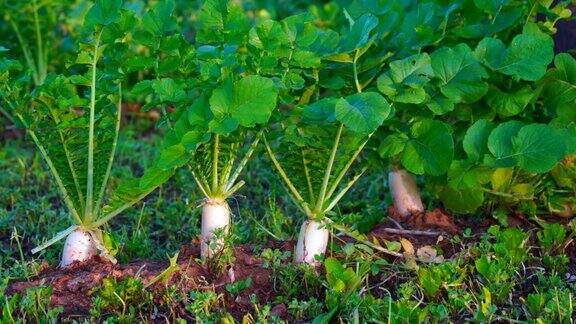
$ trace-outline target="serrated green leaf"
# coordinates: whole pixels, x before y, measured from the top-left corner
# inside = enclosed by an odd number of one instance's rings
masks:
[[[568,121],[572,120],[576,120],[576,91],[576,60],[570,54],[562,53],[557,55],[554,62],[555,67],[549,71],[546,78],[543,97],[545,106],[555,110],[559,117]]]
[[[372,30],[378,25],[378,21],[377,17],[369,13],[366,13],[356,20],[351,27],[349,32],[343,35],[340,41],[339,47],[342,52],[349,52],[363,47],[367,44],[370,39]]]
[[[184,165],[190,158],[188,151],[183,144],[178,144],[163,149],[157,162],[154,166],[164,169],[172,169]]]
[[[491,38],[487,38],[481,41],[475,51],[475,55],[493,70],[509,75],[522,80],[534,81],[539,79],[545,74],[548,64],[553,60],[553,41],[551,37],[539,30],[539,27],[533,24],[528,24],[522,34],[515,36],[512,40],[508,48],[506,48],[503,42],[497,39]]]
[[[227,42],[235,44],[241,42],[244,36],[250,28],[250,24],[242,9],[226,0],[206,0],[203,4],[198,14],[197,26],[197,34],[196,38],[199,42],[208,44],[217,43],[222,44]]]
[[[309,51],[296,51],[293,55],[292,60],[293,60],[292,64],[298,67],[305,68],[310,68],[319,67],[321,62],[319,57],[314,53]]]
[[[238,125],[246,127],[252,127],[258,124],[262,124],[267,122],[276,106],[277,96],[278,92],[272,80],[256,75],[251,75],[234,82],[229,81],[223,86],[214,90],[210,99],[210,106],[216,120],[210,124],[212,129],[218,129],[218,133],[228,133],[236,129]],[[220,127],[216,128],[217,124],[221,124],[226,127]]]
[[[174,0],[161,0],[150,10],[146,12],[142,18],[143,28],[149,32],[153,35],[158,37],[162,37],[168,33],[178,30],[178,27],[176,19],[173,15],[174,7]]]
[[[429,81],[429,77],[433,74],[430,63],[430,58],[427,53],[423,53],[390,63],[390,71],[381,75],[378,79],[377,85],[379,90],[386,95],[393,101],[404,103],[421,104],[426,100],[427,95],[424,86]]]
[[[181,84],[177,84],[173,79],[169,78],[165,78],[158,80],[154,80],[151,82],[151,86],[155,93],[158,97],[161,102],[178,102],[184,99],[186,94]]]
[[[335,107],[338,101],[338,98],[325,98],[313,103],[306,106],[303,111],[303,118],[307,123],[318,124],[322,124],[331,123],[336,120],[335,111]]]
[[[120,17],[120,10],[122,6],[122,0],[96,0],[96,1],[86,14],[86,22],[89,26],[96,25],[102,25],[104,26],[109,25],[118,21]]]
[[[144,191],[151,188],[154,188],[164,183],[171,177],[173,173],[173,169],[165,169],[157,167],[153,167],[146,170],[144,174],[140,180],[138,185],[140,190]]]
[[[405,148],[407,141],[407,139],[395,134],[386,137],[382,141],[378,147],[378,154],[383,158],[388,158],[393,157],[401,153]]]

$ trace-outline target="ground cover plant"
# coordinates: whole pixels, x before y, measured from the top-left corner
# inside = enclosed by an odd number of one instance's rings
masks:
[[[0,0],[4,15],[0,30],[0,133],[0,317],[7,323],[36,321],[187,322],[512,322],[571,323],[576,315],[575,171],[576,135],[576,61],[573,50],[558,52],[562,28],[571,28],[575,8],[572,2],[486,1],[256,1],[34,1],[26,3]]]

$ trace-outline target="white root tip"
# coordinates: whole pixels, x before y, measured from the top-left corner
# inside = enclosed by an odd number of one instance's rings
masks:
[[[97,254],[97,249],[96,244],[90,232],[79,229],[77,229],[68,235],[64,245],[60,266],[63,268],[68,266],[76,262],[83,262],[89,260]]]
[[[413,175],[404,170],[397,170],[389,172],[389,185],[395,208],[400,215],[404,217],[410,217],[412,214],[424,212],[424,208],[416,182]]]
[[[307,263],[315,266],[319,263],[316,259],[316,257],[326,252],[330,232],[326,227],[325,222],[312,220],[306,220],[302,225],[296,247],[295,256],[295,263]]]
[[[206,200],[203,205],[201,225],[201,258],[210,258],[224,247],[224,237],[220,237],[214,240],[215,233],[214,232],[219,229],[223,230],[222,234],[226,235],[229,233],[230,221],[230,210],[226,201],[222,200]]]

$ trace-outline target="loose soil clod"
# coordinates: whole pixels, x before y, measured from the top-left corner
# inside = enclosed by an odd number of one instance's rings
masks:
[[[393,206],[388,209],[388,215],[395,220],[402,224],[406,224],[413,229],[424,230],[429,230],[434,229],[452,233],[458,233],[462,230],[456,225],[452,216],[443,210],[439,208],[421,213],[414,214],[408,217],[403,217]]]

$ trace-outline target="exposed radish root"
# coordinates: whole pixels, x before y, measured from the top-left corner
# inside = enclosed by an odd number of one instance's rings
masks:
[[[424,212],[424,208],[414,176],[405,170],[395,170],[389,172],[389,185],[391,194],[393,198],[395,208],[399,214],[404,217],[408,217],[413,214],[416,213]]]
[[[302,225],[295,251],[295,263],[307,263],[313,265],[317,265],[318,263],[315,258],[317,256],[325,253],[328,243],[329,235],[329,231],[325,226],[325,221],[306,220]]]
[[[220,237],[215,240],[214,237],[214,232],[218,229],[222,229],[224,235],[228,235],[230,224],[230,210],[226,201],[217,199],[206,199],[203,205],[201,231],[201,258],[209,258],[220,251],[224,246],[224,237]]]
[[[63,268],[68,266],[75,262],[81,262],[89,260],[96,255],[97,251],[96,244],[90,232],[79,229],[77,229],[68,235],[64,245],[60,266]]]

